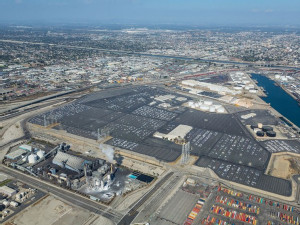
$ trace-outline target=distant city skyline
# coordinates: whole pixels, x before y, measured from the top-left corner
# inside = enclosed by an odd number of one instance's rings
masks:
[[[104,24],[108,23],[112,24],[116,23],[123,24],[133,23],[134,24],[173,24],[210,25],[283,25],[300,26],[300,1],[298,0],[229,0],[184,0],[83,0],[0,0],[0,6],[2,10],[0,17],[1,23],[99,23]]]

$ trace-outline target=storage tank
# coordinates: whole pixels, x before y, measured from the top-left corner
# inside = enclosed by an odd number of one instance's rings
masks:
[[[28,156],[28,162],[31,164],[35,163],[37,160],[37,155],[36,154],[32,154]]]
[[[255,129],[259,127],[256,125],[252,125],[250,126],[253,131]]]
[[[40,158],[43,158],[45,154],[45,151],[40,150],[37,152],[37,156]]]
[[[262,123],[259,123],[257,124],[258,128],[262,129],[263,125]]]
[[[225,113],[225,110],[223,106],[222,106],[218,108],[217,109],[217,113]]]
[[[262,137],[264,136],[264,132],[262,131],[257,131],[256,134],[257,136]]]
[[[211,101],[204,101],[204,104],[208,106],[212,105],[214,103]]]
[[[263,126],[262,129],[264,132],[271,131],[273,131],[273,128],[270,126]]]
[[[276,137],[276,132],[274,131],[267,131],[266,133],[268,137]]]
[[[237,90],[242,90],[243,88],[239,86],[235,86],[234,89]]]
[[[200,109],[204,111],[208,111],[209,110],[209,106],[207,105],[202,105],[201,104]]]
[[[213,104],[211,107],[210,105],[209,112],[215,112],[216,110],[215,106]]]

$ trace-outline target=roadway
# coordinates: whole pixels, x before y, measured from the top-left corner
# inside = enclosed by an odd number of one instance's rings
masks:
[[[94,213],[98,214],[107,218],[111,220],[116,223],[121,220],[122,214],[119,213],[110,208],[109,207],[88,199],[80,195],[59,187],[53,185],[45,182],[36,178],[30,176],[16,170],[7,167],[3,165],[0,165],[0,171],[5,173],[15,178],[16,179],[28,184],[45,192],[50,193],[72,204],[88,210]]]
[[[137,202],[133,205],[126,215],[122,218],[118,224],[119,225],[129,225],[134,219],[138,214],[139,212],[137,211],[152,195],[174,174],[174,172],[170,172],[158,181],[152,189],[148,192]]]

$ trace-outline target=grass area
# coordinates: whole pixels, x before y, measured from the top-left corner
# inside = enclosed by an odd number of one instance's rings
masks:
[[[4,181],[0,183],[0,187],[4,186],[10,182],[12,181],[9,179],[5,180]]]

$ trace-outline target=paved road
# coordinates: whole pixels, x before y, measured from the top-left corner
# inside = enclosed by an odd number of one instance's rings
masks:
[[[56,196],[69,202],[75,205],[83,208],[103,216],[111,220],[116,223],[121,219],[122,215],[119,213],[105,206],[76,194],[58,187],[56,187],[52,185],[32,177],[28,175],[26,175],[18,171],[6,167],[2,165],[0,165],[0,171],[1,171],[25,183],[27,183],[33,186],[46,192],[49,192]]]
[[[119,225],[129,225],[134,219],[137,216],[138,212],[137,210],[156,192],[174,173],[175,172],[170,172],[157,182],[154,187],[139,200],[128,212],[122,219],[118,224]]]

